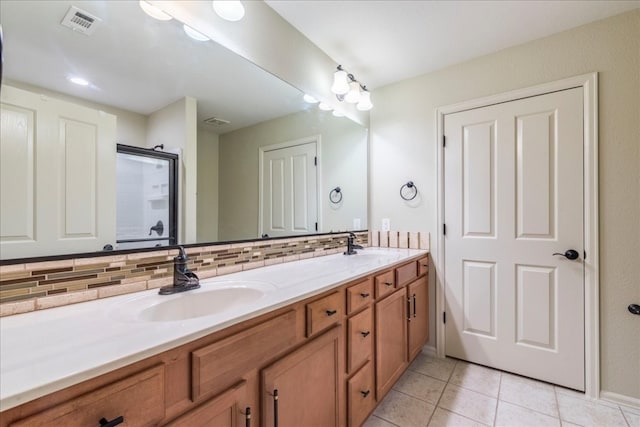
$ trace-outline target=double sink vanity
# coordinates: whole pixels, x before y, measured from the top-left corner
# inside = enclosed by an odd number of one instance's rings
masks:
[[[199,289],[173,295],[161,295],[152,290],[3,318],[1,323],[0,426],[62,425],[67,426],[163,425],[182,426],[361,426],[428,340],[428,253],[424,250],[367,248],[352,256],[336,254],[260,268],[203,280]]]

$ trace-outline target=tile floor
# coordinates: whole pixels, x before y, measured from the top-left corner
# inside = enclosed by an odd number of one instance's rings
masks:
[[[600,401],[596,403],[585,398],[581,393],[507,373],[453,359],[440,359],[420,354],[362,427],[483,426],[543,427],[549,426],[566,427],[580,426],[607,427],[640,427],[640,408],[633,408]]]

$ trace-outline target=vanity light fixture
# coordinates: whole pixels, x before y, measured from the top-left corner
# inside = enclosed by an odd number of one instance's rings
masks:
[[[319,109],[323,111],[331,111],[333,108],[327,104],[322,102],[320,102],[319,105]]]
[[[158,20],[164,21],[168,21],[172,19],[172,17],[157,7],[151,4],[144,0],[139,0],[139,4],[143,11],[148,15]]]
[[[334,73],[334,78],[331,90],[340,102],[357,103],[356,108],[360,111],[367,111],[373,108],[373,104],[371,103],[370,92],[367,91],[366,86],[362,85],[353,75],[344,70],[341,65],[338,65],[337,69]]]
[[[89,86],[90,82],[85,79],[81,77],[75,76],[69,76],[68,79],[71,82],[77,85],[82,86]]]
[[[310,95],[306,94],[305,94],[303,98],[305,102],[313,104],[320,102],[317,99]]]
[[[185,24],[184,23],[183,28],[185,33],[191,38],[198,41],[208,41],[211,39],[210,38],[203,34],[195,30],[189,26]]]
[[[212,0],[212,6],[217,15],[226,20],[231,21],[239,21],[244,17],[245,11],[244,7],[240,1],[236,0]]]

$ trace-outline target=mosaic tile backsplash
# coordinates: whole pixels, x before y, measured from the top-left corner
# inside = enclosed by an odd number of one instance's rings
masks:
[[[20,264],[0,265],[0,316],[4,316],[151,289],[171,284],[173,277],[173,259],[177,254],[177,250],[161,250],[86,258],[76,258]],[[260,241],[186,248],[189,259],[188,267],[202,279],[275,264],[336,253],[345,250],[347,233],[338,235],[310,236],[278,240]],[[357,233],[356,243],[368,247],[370,238],[367,232]]]

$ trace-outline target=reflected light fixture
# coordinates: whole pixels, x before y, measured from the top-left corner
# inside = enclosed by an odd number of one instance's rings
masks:
[[[85,79],[81,77],[75,76],[69,76],[68,79],[71,82],[77,85],[82,86],[89,86],[90,82]]]
[[[239,21],[244,17],[245,11],[244,7],[240,1],[236,0],[212,0],[212,6],[217,15],[226,20],[231,21]]]
[[[332,115],[336,117],[343,117],[346,115],[342,112],[337,110],[333,110]]]
[[[303,98],[305,102],[313,104],[320,102],[317,99],[310,95],[306,94],[305,94]]]
[[[350,103],[357,104],[356,107],[359,111],[368,111],[372,109],[373,105],[371,101],[370,93],[363,84],[356,79],[353,74],[351,74],[344,70],[341,65],[338,65],[337,69],[334,73],[334,78],[331,90],[340,102],[344,101]]]
[[[332,109],[332,107],[325,103],[321,102],[319,105],[319,109],[325,111],[331,111]]]
[[[164,21],[168,21],[172,19],[172,17],[157,7],[151,4],[144,0],[139,0],[139,4],[142,10],[148,15],[158,20]]]
[[[183,28],[185,33],[191,38],[198,41],[206,41],[211,40],[207,36],[195,30],[189,26],[185,24],[184,23]]]

